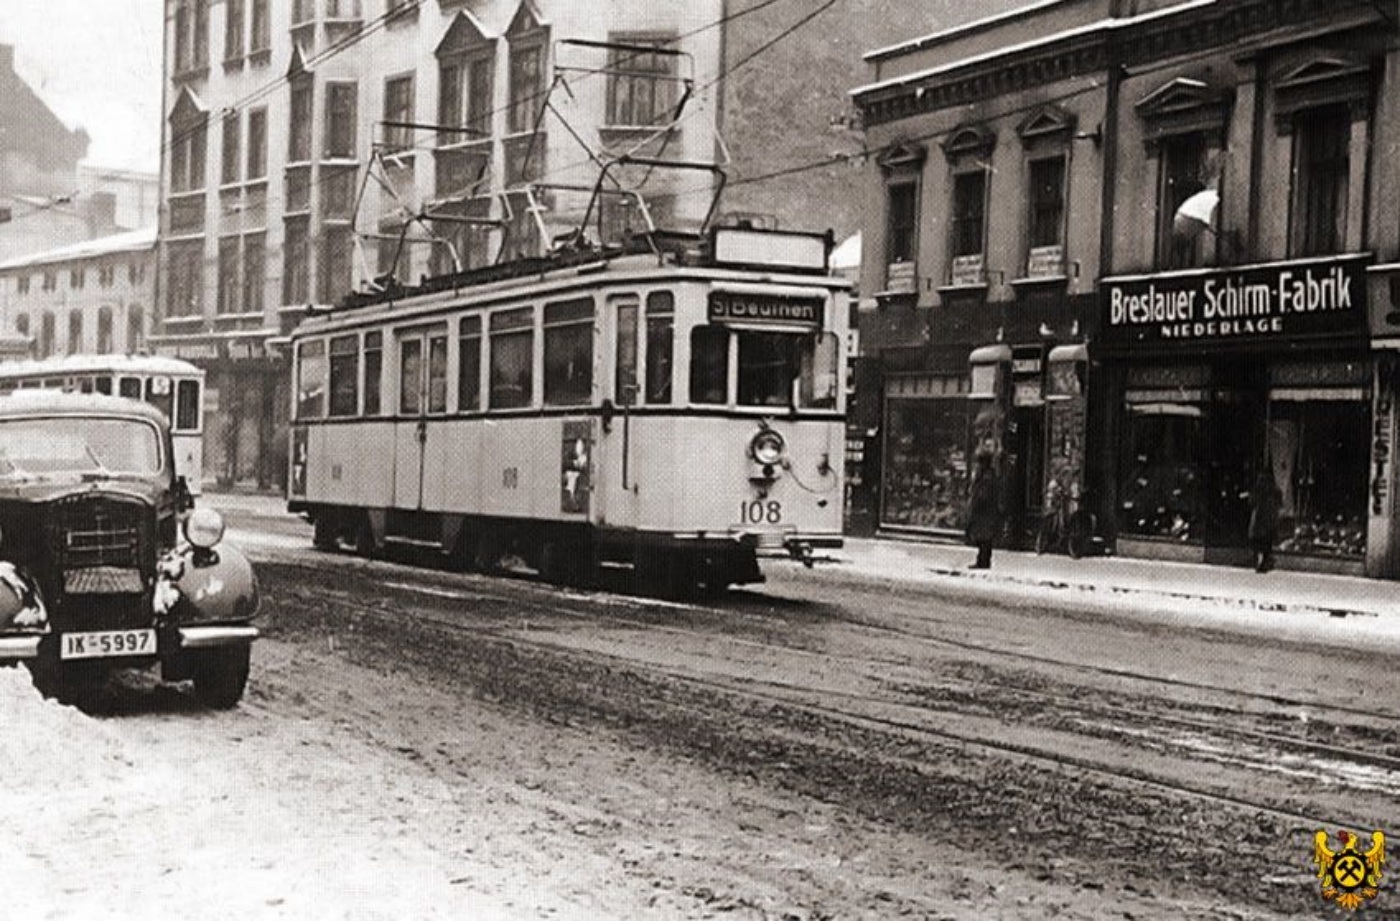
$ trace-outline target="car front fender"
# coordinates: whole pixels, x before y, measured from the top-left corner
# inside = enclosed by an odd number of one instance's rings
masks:
[[[243,554],[231,545],[223,544],[210,551],[200,551],[190,548],[182,553],[180,573],[170,581],[179,596],[170,609],[180,625],[190,624],[243,622],[253,619],[260,602],[256,579],[251,565]]]

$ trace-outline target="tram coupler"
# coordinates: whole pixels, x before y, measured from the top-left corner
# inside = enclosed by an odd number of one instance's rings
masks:
[[[814,549],[811,543],[806,541],[788,541],[785,546],[793,559],[801,562],[807,568],[814,568]]]

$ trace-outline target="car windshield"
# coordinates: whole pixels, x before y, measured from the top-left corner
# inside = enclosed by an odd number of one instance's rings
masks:
[[[132,419],[63,416],[59,417],[9,419],[0,421],[0,476],[45,475],[59,473],[90,473],[120,475],[154,475],[162,470],[162,457],[158,430],[150,423]]]

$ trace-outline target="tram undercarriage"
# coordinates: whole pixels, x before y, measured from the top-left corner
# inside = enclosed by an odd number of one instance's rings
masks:
[[[813,548],[840,545],[839,536],[799,538],[748,534],[729,537],[687,536],[569,523],[433,513],[307,505],[297,510],[314,523],[313,546],[328,551],[348,549],[368,559],[414,549],[432,554],[442,564],[459,571],[501,573],[528,567],[550,583],[572,587],[620,587],[643,594],[679,599],[717,596],[732,586],[766,581],[758,562],[760,556],[786,557],[811,565]]]

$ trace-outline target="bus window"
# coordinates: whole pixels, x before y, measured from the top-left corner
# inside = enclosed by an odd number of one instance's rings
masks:
[[[729,333],[726,328],[715,326],[698,326],[692,330],[691,341],[690,397],[692,403],[721,404],[727,403]]]
[[[95,388],[97,393],[108,395],[112,395],[112,377],[103,375],[105,376],[100,376],[95,379]]]
[[[173,418],[173,409],[174,395],[171,378],[163,376],[152,376],[146,380],[146,402],[156,407],[169,418]]]
[[[177,385],[176,398],[176,412],[174,424],[175,431],[188,432],[197,431],[199,426],[200,392],[200,383],[195,380],[180,380]]]
[[[119,395],[126,398],[133,399],[141,399],[142,395],[141,379],[132,377],[121,377],[119,384]]]
[[[82,393],[86,394],[90,394],[94,392],[94,379],[90,376],[83,376],[77,379],[77,390]]]
[[[646,378],[645,399],[648,404],[670,404],[672,400],[672,379],[674,336],[674,296],[668,290],[648,294],[646,313]]]

